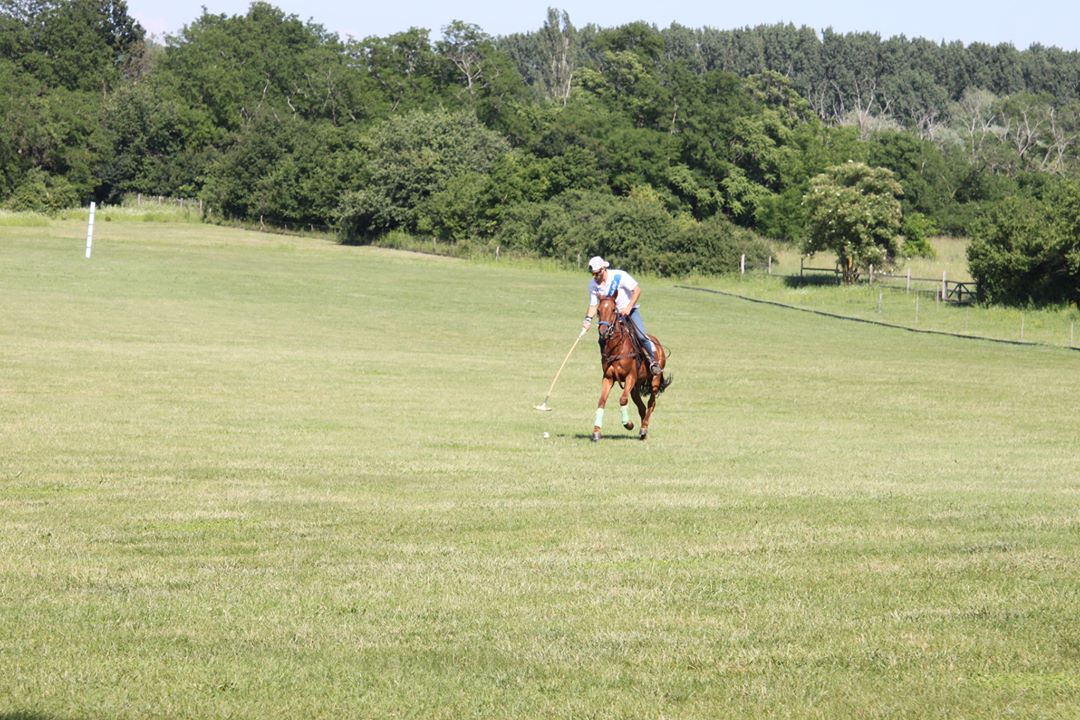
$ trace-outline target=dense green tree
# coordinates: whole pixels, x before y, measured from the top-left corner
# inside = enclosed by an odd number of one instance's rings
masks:
[[[0,199],[17,192],[16,205],[25,206],[42,187],[41,209],[55,209],[55,197],[63,197],[77,204],[90,200],[100,182],[96,170],[107,146],[100,121],[102,102],[125,81],[131,79],[143,48],[143,30],[128,16],[125,2],[105,2],[97,0],[23,1],[1,0],[0,11],[0,87],[5,102],[0,109]]]
[[[26,174],[34,165],[35,161],[26,151],[37,132],[38,122],[31,109],[31,101],[39,91],[39,84],[24,77],[15,64],[0,56],[0,96],[6,100],[0,106],[0,200],[7,197],[22,181]]]
[[[470,113],[439,110],[433,112],[415,111],[390,118],[374,126],[364,137],[351,172],[352,188],[345,196],[339,209],[338,224],[342,237],[349,242],[365,241],[380,233],[395,229],[414,231],[420,229],[425,205],[431,196],[448,190],[451,181],[474,173],[487,174],[510,148],[502,137],[484,127]]]
[[[185,102],[167,76],[158,75],[142,82],[125,86],[109,97],[103,108],[102,127],[106,137],[106,150],[97,170],[100,184],[98,194],[104,201],[117,202],[128,192],[193,198],[200,189],[212,156],[208,148],[217,131],[208,114]]]
[[[123,80],[137,73],[144,48],[145,30],[128,14],[126,2],[120,0],[0,0],[0,48],[4,56],[14,61],[25,71],[50,87],[101,92],[108,92]]]
[[[370,78],[374,91],[366,100],[368,111],[376,117],[418,109],[433,109],[443,103],[447,78],[440,68],[442,61],[432,48],[427,29],[413,28],[384,38],[370,37],[360,41],[350,41],[346,47],[347,65],[358,76]]]
[[[1049,191],[1045,199],[1010,197],[994,205],[984,217],[973,225],[974,239],[968,250],[969,265],[982,299],[991,302],[1014,304],[1080,303],[1080,183],[1071,181],[1058,184]]]
[[[321,26],[305,23],[264,2],[253,2],[246,15],[229,17],[206,12],[172,39],[161,64],[162,71],[176,78],[178,92],[191,104],[205,109],[222,136],[240,129],[243,123],[264,111],[296,115],[305,119],[329,118],[342,121],[364,115],[361,105],[362,90],[351,87],[356,73],[344,73],[346,57],[336,40],[328,36]]]
[[[209,168],[203,195],[212,208],[226,217],[257,220],[263,223],[292,227],[312,226],[324,229],[333,224],[342,194],[350,187],[355,169],[350,160],[357,150],[360,139],[357,133],[327,120],[312,123],[290,116],[264,111],[249,121]]]
[[[204,195],[211,208],[229,218],[257,219],[261,222],[283,222],[295,213],[294,200],[289,191],[293,188],[280,186],[279,168],[288,156],[303,128],[296,119],[264,110],[250,118],[241,129],[235,133],[230,144],[209,169]]]
[[[873,134],[868,141],[867,161],[869,165],[890,169],[903,188],[903,204],[905,211],[920,212],[932,217],[950,201],[948,188],[944,182],[947,175],[945,156],[934,144],[908,132],[890,130]]]

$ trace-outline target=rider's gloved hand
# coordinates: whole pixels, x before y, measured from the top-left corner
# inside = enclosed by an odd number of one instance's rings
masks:
[[[591,326],[592,318],[586,315],[582,324],[582,330],[588,330]]]

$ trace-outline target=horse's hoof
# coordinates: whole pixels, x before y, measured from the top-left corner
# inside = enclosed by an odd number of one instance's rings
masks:
[[[591,436],[591,441],[594,442],[598,442],[601,438],[601,436],[599,432],[593,432]]]
[[[633,422],[630,422],[626,424],[625,423],[624,428],[627,430],[633,430],[635,426]]]
[[[647,439],[648,431],[644,428],[640,431],[639,435],[639,439],[643,441]]]

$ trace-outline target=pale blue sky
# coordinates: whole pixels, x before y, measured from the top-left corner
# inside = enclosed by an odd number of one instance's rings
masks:
[[[605,0],[556,2],[547,0],[394,0],[349,2],[345,0],[280,0],[271,3],[285,12],[319,24],[342,37],[386,36],[415,26],[429,29],[433,40],[441,37],[441,28],[455,19],[475,24],[492,36],[537,30],[543,24],[549,5],[567,11],[576,28],[592,23],[602,27],[613,27],[641,19],[663,29],[675,22],[691,28],[710,27],[724,29],[788,22],[820,31],[829,27],[838,32],[871,31],[886,38],[900,34],[937,41],[1010,43],[1022,50],[1035,43],[1071,50],[1080,50],[1080,4],[1073,0],[983,0],[979,1],[921,0],[745,0],[737,3],[720,0]],[[174,33],[200,16],[204,5],[213,14],[245,14],[250,0],[128,0],[129,13],[153,34]]]

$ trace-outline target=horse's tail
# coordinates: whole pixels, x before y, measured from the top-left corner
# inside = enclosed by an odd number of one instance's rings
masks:
[[[670,386],[673,381],[673,373],[666,371],[662,373],[661,380],[661,384],[657,391],[657,395],[661,394]],[[671,353],[670,349],[666,346],[661,345],[663,349],[665,357],[665,365],[669,359],[670,361]]]
[[[673,380],[673,373],[667,372],[662,375],[662,379],[661,384],[657,392],[658,395],[663,392],[672,384]]]
[[[653,394],[651,377],[647,376],[638,380],[636,389],[642,396],[647,397]],[[673,383],[673,373],[668,372],[664,372],[661,377],[661,383],[659,387],[656,391],[657,396],[662,393]]]

